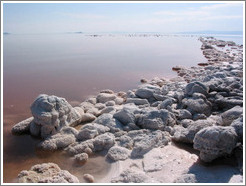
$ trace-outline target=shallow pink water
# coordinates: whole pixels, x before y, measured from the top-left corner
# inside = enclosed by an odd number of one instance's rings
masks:
[[[83,167],[75,168],[69,159],[65,167],[64,162],[68,158],[59,153],[54,154],[44,153],[41,158],[35,147],[39,141],[27,135],[19,136],[13,136],[10,131],[13,125],[31,116],[29,108],[35,97],[42,93],[55,95],[66,98],[71,104],[75,105],[82,101],[91,95],[96,95],[100,89],[111,89],[115,91],[126,91],[137,87],[141,78],[151,79],[155,77],[171,77],[176,74],[170,70],[175,65],[188,66],[193,66],[206,60],[202,55],[200,49],[201,43],[194,37],[175,37],[171,36],[155,37],[128,37],[120,35],[113,37],[108,36],[96,37],[90,37],[79,34],[55,34],[53,35],[4,35],[3,42],[3,119],[3,170],[4,182],[15,182],[15,178],[21,170],[28,169],[34,164],[51,161],[76,174],[76,171],[86,171],[94,167],[101,166],[105,168],[97,169],[96,175],[105,175],[110,166],[106,162],[102,161],[104,157],[98,157],[93,159]]]

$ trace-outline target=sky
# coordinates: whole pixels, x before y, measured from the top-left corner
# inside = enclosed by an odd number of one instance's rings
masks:
[[[3,32],[16,33],[45,33],[80,32],[161,32],[165,33],[182,32],[191,32],[208,30],[217,31],[243,31],[243,4],[242,3],[3,3]]]

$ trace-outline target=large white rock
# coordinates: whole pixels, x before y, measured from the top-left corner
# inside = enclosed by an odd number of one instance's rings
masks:
[[[233,127],[228,127],[215,126],[211,127],[208,127],[203,129],[196,134],[194,140],[194,146],[193,144],[194,149],[196,149],[200,151],[200,159],[206,162],[210,162],[215,159],[219,157],[231,154],[232,150],[236,147],[237,139],[237,135]]]
[[[31,111],[34,119],[33,121],[38,125],[40,125],[40,134],[42,138],[45,138],[56,133],[61,130],[64,126],[74,125],[80,122],[81,116],[77,110],[75,109],[63,98],[58,97],[54,96],[49,96],[44,94],[40,94],[35,100],[32,104],[31,107]]]

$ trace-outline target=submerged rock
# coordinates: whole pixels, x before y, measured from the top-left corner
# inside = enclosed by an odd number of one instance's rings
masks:
[[[29,118],[14,125],[12,129],[12,133],[14,134],[18,134],[29,133],[30,125],[31,121],[32,123],[34,118],[32,117]]]
[[[95,182],[95,181],[94,177],[90,174],[84,174],[83,177],[88,183],[92,183]]]
[[[70,145],[70,144],[75,143],[78,132],[76,129],[69,127],[64,127],[60,132],[51,136],[47,138],[43,141],[41,141],[38,145],[38,147],[42,148],[44,150],[48,150],[52,151],[60,149],[63,149]]]
[[[25,170],[21,171],[18,176],[18,182],[21,183],[79,183],[79,179],[67,171],[65,170],[61,170],[57,164],[51,163],[44,163],[42,164],[33,165],[29,171]]]
[[[87,153],[80,153],[82,154],[78,154],[74,156],[75,159],[78,163],[83,164],[86,162],[87,162],[87,161],[89,157]]]

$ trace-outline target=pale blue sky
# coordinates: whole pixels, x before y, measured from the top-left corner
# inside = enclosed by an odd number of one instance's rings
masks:
[[[4,3],[3,8],[3,31],[13,33],[48,33],[71,32],[81,31],[84,32],[143,32],[163,32],[167,33],[174,32],[197,31],[207,30],[222,31],[243,31],[243,4],[233,3],[178,3],[105,3],[90,3],[92,4],[79,3]]]

